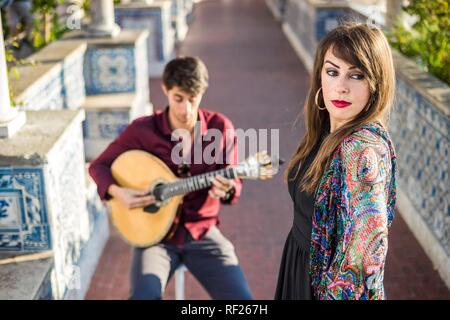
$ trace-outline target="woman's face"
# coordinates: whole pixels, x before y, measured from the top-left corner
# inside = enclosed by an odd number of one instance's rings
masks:
[[[365,107],[370,97],[369,84],[362,71],[355,66],[350,65],[345,61],[340,59],[334,55],[330,47],[325,55],[323,66],[321,71],[322,93],[326,108],[330,116],[330,131],[332,132],[358,115]]]

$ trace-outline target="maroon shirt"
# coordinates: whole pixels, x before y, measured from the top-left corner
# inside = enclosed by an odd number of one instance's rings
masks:
[[[123,152],[133,149],[144,150],[153,154],[163,161],[175,175],[179,176],[180,166],[173,163],[171,158],[172,148],[180,142],[171,140],[172,131],[169,124],[168,107],[163,111],[157,111],[152,115],[139,118],[133,121],[103,152],[99,157],[92,162],[89,168],[89,173],[97,184],[99,197],[103,200],[108,200],[112,197],[106,192],[112,184],[117,184],[112,176],[110,168],[114,160]],[[218,214],[220,207],[220,203],[235,204],[241,194],[242,182],[236,178],[236,186],[234,195],[227,202],[214,199],[208,195],[209,188],[187,194],[183,199],[180,223],[173,237],[163,241],[179,245],[184,243],[185,234],[184,230],[188,231],[194,239],[198,240],[208,231],[211,226],[219,224]],[[198,113],[198,121],[200,121],[200,129],[201,137],[204,137],[208,129],[215,129],[223,133],[220,145],[222,149],[223,159],[222,164],[207,164],[202,158],[199,164],[194,163],[194,142],[191,151],[191,164],[185,171],[192,176],[224,168],[231,164],[237,164],[237,146],[234,128],[230,120],[222,114],[199,108]],[[217,144],[216,140],[204,141],[209,139],[202,139],[201,146],[197,151],[201,149],[203,155],[203,150],[211,143]],[[234,141],[227,141],[226,129]]]

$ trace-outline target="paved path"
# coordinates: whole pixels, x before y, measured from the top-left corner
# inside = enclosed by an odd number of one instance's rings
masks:
[[[180,49],[181,54],[200,56],[205,62],[210,72],[210,87],[202,103],[204,107],[218,110],[231,118],[237,128],[280,128],[280,154],[288,160],[296,147],[303,132],[302,122],[293,130],[293,122],[306,95],[309,78],[307,71],[295,54],[282,32],[280,25],[274,20],[263,0],[248,0],[220,1],[204,1],[196,6],[194,21]],[[275,178],[269,181],[245,181],[242,198],[237,205],[223,208],[221,212],[221,229],[234,243],[244,271],[256,299],[273,299],[281,253],[285,239],[292,223],[292,204],[280,172]],[[431,263],[398,214],[391,230],[389,251],[385,279],[387,294],[390,299],[450,299],[450,293],[434,270]],[[126,299],[128,295],[128,275],[130,264],[130,249],[112,230],[112,235],[106,247],[86,299]],[[193,277],[187,272],[186,283],[186,299],[209,299],[208,295]],[[165,101],[160,89],[160,81],[154,80],[150,84],[152,101],[157,110],[164,107]],[[174,280],[169,283],[165,296],[166,299],[174,299]]]

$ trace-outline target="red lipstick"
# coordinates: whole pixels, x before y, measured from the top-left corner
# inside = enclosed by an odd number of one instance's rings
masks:
[[[343,100],[331,100],[331,101],[335,107],[340,108],[344,108],[350,105],[351,105],[351,103]]]

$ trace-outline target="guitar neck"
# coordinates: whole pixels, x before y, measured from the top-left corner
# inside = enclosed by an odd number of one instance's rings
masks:
[[[171,197],[182,195],[210,187],[212,185],[211,178],[219,175],[229,179],[235,179],[238,175],[233,167],[228,167],[220,170],[209,172],[199,175],[187,178],[181,179],[173,183],[165,184],[161,193],[162,198],[167,199]]]

